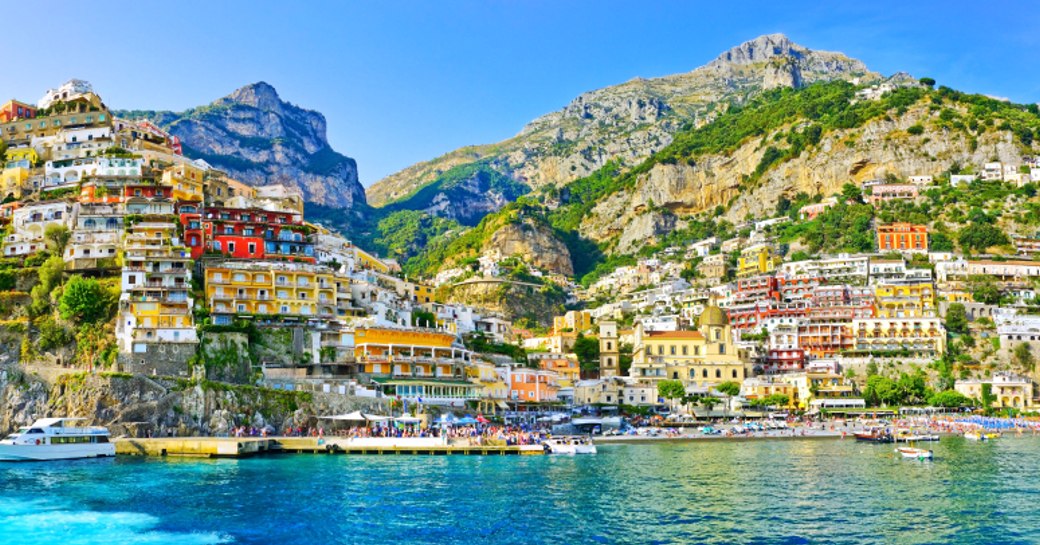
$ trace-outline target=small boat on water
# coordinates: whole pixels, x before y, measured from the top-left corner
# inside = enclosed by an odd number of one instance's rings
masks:
[[[590,438],[581,436],[566,436],[564,437],[556,437],[544,441],[543,446],[548,454],[596,454],[597,450],[595,445]]]
[[[912,430],[906,428],[897,430],[895,437],[896,442],[903,442],[907,443],[923,441],[926,442],[935,442],[940,441],[940,436],[937,434],[923,434],[917,433]]]
[[[1001,437],[1001,432],[987,432],[979,430],[965,432],[964,437],[969,440],[982,442],[992,440]]]
[[[900,447],[895,449],[896,452],[900,454],[904,458],[917,459],[921,460],[933,458],[933,452],[930,450],[911,447]]]
[[[0,441],[0,461],[42,461],[108,457],[115,456],[115,445],[109,441],[109,431],[103,427],[76,427],[64,424],[85,419],[80,418],[47,418],[35,421],[31,426],[22,428]]]
[[[861,442],[884,443],[891,443],[895,442],[895,437],[884,428],[871,428],[854,434],[856,440]]]

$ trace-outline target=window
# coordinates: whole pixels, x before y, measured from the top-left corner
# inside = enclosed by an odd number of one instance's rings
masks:
[[[675,345],[671,345],[670,348],[670,355],[676,355],[676,349]]]
[[[721,370],[717,369],[716,369],[715,373],[715,377],[717,378],[721,378]]]
[[[233,242],[228,242],[228,250],[230,253],[234,253],[235,251],[235,243]]]
[[[248,253],[251,254],[255,254],[256,252],[256,244],[254,243],[249,243],[248,246]]]
[[[682,355],[686,356],[687,354],[688,356],[688,347],[687,345],[683,345],[682,348]]]

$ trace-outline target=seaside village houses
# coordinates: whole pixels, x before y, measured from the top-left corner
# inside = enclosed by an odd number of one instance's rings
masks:
[[[735,227],[740,236],[723,239],[713,236],[682,247],[670,247],[601,276],[586,289],[565,278],[553,279],[567,290],[572,306],[537,333],[485,308],[438,299],[438,284],[450,285],[460,271],[445,271],[430,283],[402,275],[398,263],[378,257],[305,217],[302,193],[284,184],[248,185],[204,161],[185,157],[179,139],[146,120],[116,118],[87,81],[71,80],[34,103],[12,100],[0,106],[0,139],[7,150],[0,178],[3,258],[29,264],[51,249],[47,232],[68,230],[62,254],[66,274],[112,280],[120,291],[113,332],[118,352],[112,371],[187,377],[198,371],[192,367],[252,334],[253,371],[246,380],[275,388],[395,399],[405,403],[494,412],[505,410],[559,410],[569,405],[605,408],[628,406],[689,411],[658,395],[661,381],[679,381],[687,395],[716,398],[737,410],[782,393],[790,410],[864,410],[862,390],[867,369],[925,368],[948,353],[945,314],[952,304],[964,304],[970,319],[989,319],[1003,355],[1022,343],[1040,351],[1040,316],[1021,301],[1034,298],[1040,271],[1038,233],[1013,233],[1016,258],[970,257],[931,250],[928,225],[877,221],[870,227],[876,250],[870,253],[820,255],[794,261],[774,234],[795,217],[808,221],[838,204],[833,195],[776,218],[761,218]],[[975,373],[956,381],[956,390],[977,399],[986,385],[1000,407],[1035,408],[1033,379],[1015,373]],[[917,200],[937,182],[932,172],[901,181],[869,180],[858,183],[868,205]],[[1022,184],[1031,175],[1019,165],[984,164],[968,179],[955,174],[948,183],[965,184],[980,178]],[[1001,307],[974,301],[967,286],[978,277],[990,278],[1014,304]],[[525,358],[475,351],[473,340],[527,349]],[[477,274],[492,279],[507,269],[499,260],[482,255]],[[724,396],[717,388],[735,382],[740,395]],[[532,268],[534,276],[549,278],[552,274]]]

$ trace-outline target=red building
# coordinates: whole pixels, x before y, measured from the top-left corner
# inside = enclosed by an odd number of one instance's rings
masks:
[[[800,348],[780,348],[778,349],[769,349],[767,352],[765,362],[763,366],[763,372],[771,374],[780,373],[795,372],[803,370],[806,360],[805,352]]]
[[[315,262],[313,245],[308,236],[309,228],[303,225],[301,215],[293,212],[271,211],[257,208],[241,209],[222,207],[206,207],[201,214],[194,211],[193,202],[180,207],[180,220],[184,228],[185,244],[190,248],[193,259],[198,259],[206,253],[212,253],[239,259],[285,259],[308,262]]]
[[[14,100],[10,100],[0,107],[0,123],[6,123],[18,119],[26,119],[36,117],[37,108],[28,104]]]
[[[798,301],[786,303],[780,303],[773,300],[762,300],[756,303],[751,303],[729,306],[726,310],[732,328],[736,330],[757,332],[761,327],[762,321],[774,317],[805,317],[809,307],[808,301]]]

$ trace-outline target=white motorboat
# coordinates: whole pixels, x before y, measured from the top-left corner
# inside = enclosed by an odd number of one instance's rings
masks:
[[[923,460],[933,458],[933,452],[930,450],[911,447],[900,447],[895,449],[903,458],[907,458]]]
[[[549,454],[596,454],[597,450],[590,437],[575,436],[573,437],[557,437],[543,441],[543,446]]]
[[[79,427],[69,426],[65,423],[83,420],[82,418],[46,418],[35,421],[31,426],[22,428],[0,441],[0,461],[41,461],[107,457],[115,456],[115,445],[109,441],[109,431],[103,427]]]

